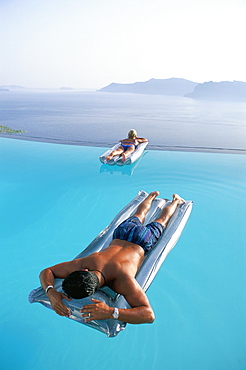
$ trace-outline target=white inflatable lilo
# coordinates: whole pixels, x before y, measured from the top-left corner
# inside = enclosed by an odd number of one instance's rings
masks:
[[[121,146],[121,143],[119,143],[114,146],[99,157],[100,161],[105,164],[114,165],[116,164],[121,166],[124,165],[128,165],[133,163],[140,158],[140,157],[143,153],[145,149],[148,144],[148,142],[144,142],[139,144],[138,145],[133,153],[129,155],[129,156],[124,163],[122,160],[122,159],[121,155],[114,156],[111,160],[107,161],[106,158],[111,152],[117,149]]]
[[[159,240],[153,249],[145,255],[144,261],[136,277],[138,282],[145,292],[152,282],[163,262],[168,254],[175,245],[181,234],[192,210],[192,201],[188,201],[179,206],[169,222],[167,227]],[[122,295],[117,294],[107,287],[98,290],[91,296],[81,299],[72,299],[71,301],[63,300],[64,304],[71,309],[71,314],[69,318],[98,330],[104,333],[109,337],[114,337],[126,327],[126,323],[113,319],[91,321],[85,324],[80,312],[81,307],[87,304],[91,304],[91,297],[104,302],[109,306],[121,308],[128,308],[130,307]],[[87,248],[74,258],[81,258],[104,249],[109,245],[112,239],[113,232],[116,227],[127,218],[133,215],[136,211],[138,206],[149,194],[141,190],[136,197],[118,213],[111,223],[89,244]],[[158,217],[164,207],[172,201],[156,198],[152,203],[151,208],[146,217],[145,224],[149,223]],[[52,309],[50,302],[43,289],[40,287],[31,291],[29,298],[29,303],[39,302],[48,308]],[[56,279],[54,285],[57,291],[62,291],[62,279]]]

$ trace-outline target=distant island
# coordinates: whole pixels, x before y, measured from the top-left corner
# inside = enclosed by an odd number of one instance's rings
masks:
[[[199,83],[181,78],[157,79],[153,78],[144,82],[137,82],[128,84],[112,83],[98,90],[99,92],[116,93],[148,94],[151,95],[176,96],[199,100],[228,101],[246,101],[246,82],[238,81],[230,81],[212,82],[214,81]],[[28,88],[16,85],[0,85],[0,92],[4,93],[11,91],[28,91]],[[74,91],[73,87],[63,86],[58,89],[61,91]]]
[[[75,90],[73,88],[69,87],[60,87],[60,90],[64,90],[68,91]]]
[[[168,79],[151,79],[145,82],[137,82],[130,84],[123,84],[113,83],[97,91],[106,92],[121,93],[148,94],[178,96],[201,100],[221,100],[246,101],[246,82],[237,81],[229,82],[231,81],[213,82],[213,81],[202,83],[198,83],[180,78],[172,78]]]
[[[179,78],[172,78],[168,79],[151,79],[145,82],[137,82],[130,84],[124,84],[112,83],[98,91],[106,92],[123,93],[146,94],[165,95],[180,96],[184,96],[184,95],[192,92],[197,84],[197,83],[185,79]]]
[[[17,90],[21,90],[26,88],[21,86],[15,85],[1,85],[0,87],[0,91],[4,91]]]
[[[185,94],[185,96],[195,99],[216,100],[235,100],[246,101],[246,82],[237,81],[229,82],[230,81],[214,82],[211,81],[199,84],[195,87],[193,92]]]

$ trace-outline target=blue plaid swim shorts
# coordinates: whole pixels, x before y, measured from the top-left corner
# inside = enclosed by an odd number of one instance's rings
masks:
[[[113,234],[113,239],[125,240],[138,245],[144,249],[145,253],[152,249],[155,245],[163,233],[165,229],[163,225],[158,222],[154,221],[144,226],[136,216],[132,216],[121,223],[115,230]]]

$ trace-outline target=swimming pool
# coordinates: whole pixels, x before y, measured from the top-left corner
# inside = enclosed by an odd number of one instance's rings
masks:
[[[96,369],[137,369],[243,369],[246,365],[245,344],[245,282],[245,221],[246,193],[245,189],[246,171],[246,157],[242,155],[224,154],[147,151],[139,161],[131,166],[114,168],[100,163],[98,158],[105,148],[82,147],[21,141],[0,138],[1,214],[0,232],[1,238],[2,302],[1,309],[1,369]],[[39,285],[38,274],[44,267],[74,258],[112,219],[118,211],[136,195],[139,190],[159,190],[163,197],[170,198],[174,191],[194,202],[192,214],[177,245],[167,258],[147,294],[157,316],[153,325],[130,325],[115,338],[110,339],[96,331],[56,315],[39,304],[30,305],[27,299],[29,292]]]

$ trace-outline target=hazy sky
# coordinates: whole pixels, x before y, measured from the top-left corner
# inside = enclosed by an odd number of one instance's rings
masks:
[[[113,82],[128,83],[158,78],[182,77],[196,82],[234,80],[246,81],[246,57],[245,46],[246,24],[246,0],[0,0],[0,85],[16,84],[28,87],[57,88],[64,86],[98,89]]]

